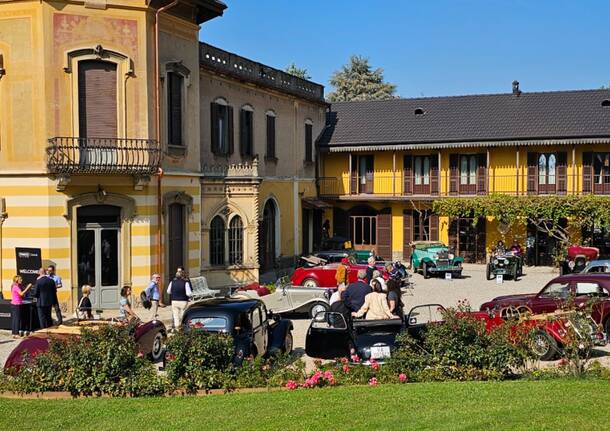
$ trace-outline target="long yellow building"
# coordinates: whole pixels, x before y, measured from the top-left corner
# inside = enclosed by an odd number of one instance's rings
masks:
[[[474,225],[470,219],[451,219],[432,214],[432,201],[449,197],[469,198],[473,196],[500,193],[519,196],[592,193],[610,196],[610,90],[600,90],[530,93],[520,91],[518,82],[513,82],[513,92],[502,94],[334,103],[327,116],[327,126],[318,143],[320,158],[318,185],[320,196],[335,208],[326,212],[326,218],[332,222],[332,233],[351,239],[355,247],[375,249],[383,258],[408,260],[410,255],[409,242],[416,240],[442,240],[469,262],[484,262],[491,248],[500,240],[534,244],[531,264],[551,265],[556,243],[533,225],[506,232],[490,217]],[[608,234],[601,229],[583,233],[607,254]]]
[[[225,4],[212,0],[192,0],[174,5],[170,0],[105,0],[55,1],[0,1],[0,196],[5,204],[0,232],[2,256],[1,265],[2,290],[7,297],[16,268],[15,247],[40,247],[44,261],[55,263],[64,285],[58,296],[65,307],[76,302],[82,284],[95,286],[92,297],[95,308],[117,308],[120,287],[127,284],[143,289],[153,272],[160,271],[166,279],[180,264],[196,275],[201,269],[201,206],[199,124],[199,25],[222,14]]]

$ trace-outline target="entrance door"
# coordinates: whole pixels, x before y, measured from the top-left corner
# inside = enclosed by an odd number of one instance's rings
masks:
[[[480,218],[477,223],[476,228],[473,224],[473,218],[453,218],[449,227],[449,245],[454,250],[456,255],[464,257],[466,263],[485,263],[486,257],[485,245],[486,231],[486,222],[485,218]]]
[[[273,268],[275,263],[276,237],[275,227],[276,225],[276,208],[274,203],[270,198],[266,203],[263,210],[263,215],[259,229],[259,257],[261,269],[266,270]]]
[[[97,309],[118,308],[119,295],[120,253],[120,231],[119,218],[120,208],[111,206],[95,205],[78,209],[77,251],[78,255],[78,278],[79,296],[81,287],[86,284],[90,285],[92,289],[91,297],[92,305]]]

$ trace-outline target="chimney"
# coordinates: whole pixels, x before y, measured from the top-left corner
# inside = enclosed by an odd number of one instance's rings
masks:
[[[512,91],[513,95],[519,96],[521,94],[521,90],[519,88],[519,82],[516,80],[515,79],[512,83]]]

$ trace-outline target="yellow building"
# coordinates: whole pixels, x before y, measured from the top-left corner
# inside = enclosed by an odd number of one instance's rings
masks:
[[[293,268],[296,256],[319,247],[322,229],[322,210],[324,203],[316,199],[315,141],[325,125],[326,103],[322,86],[218,48],[201,43],[201,119],[202,193],[202,271],[213,285],[258,280],[259,273],[279,268]]]
[[[318,184],[320,197],[335,207],[325,213],[332,222],[332,234],[349,237],[356,248],[373,248],[384,258],[409,260],[409,242],[416,240],[442,240],[470,262],[484,262],[490,250],[500,239],[511,242],[516,239],[523,247],[528,237],[535,244],[531,252],[532,263],[542,265],[551,264],[555,245],[553,240],[532,226],[505,232],[490,216],[473,226],[472,220],[439,217],[431,212],[433,200],[449,197],[469,198],[473,196],[500,193],[518,196],[591,193],[610,195],[610,90],[600,90],[530,93],[520,91],[518,82],[513,82],[513,92],[504,94],[408,99],[333,104],[327,116],[327,127],[318,142],[320,161]],[[597,230],[591,239],[605,248],[607,233]]]
[[[64,287],[59,292],[59,301],[70,308],[78,298],[80,285],[94,285],[93,301],[96,308],[116,308],[122,285],[134,285],[136,291],[146,286],[152,272],[161,271],[166,280],[179,264],[196,274],[201,270],[201,215],[199,121],[199,24],[222,14],[225,5],[214,0],[192,0],[175,5],[169,0],[107,0],[55,1],[0,1],[0,196],[5,204],[0,234],[2,288],[6,297],[16,270],[15,247],[40,247],[44,261],[55,262]]]

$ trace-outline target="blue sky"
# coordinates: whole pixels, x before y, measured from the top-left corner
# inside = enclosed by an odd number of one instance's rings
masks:
[[[387,81],[398,84],[397,94],[404,97],[510,92],[512,79],[520,80],[522,91],[542,91],[595,88],[610,84],[610,1],[518,0],[384,0],[224,0],[229,5],[224,16],[203,25],[199,39],[238,54],[281,69],[293,62],[308,69],[313,80],[327,86],[326,91],[331,91],[328,81],[332,73],[346,63],[351,54],[367,55],[374,67],[382,67]]]

